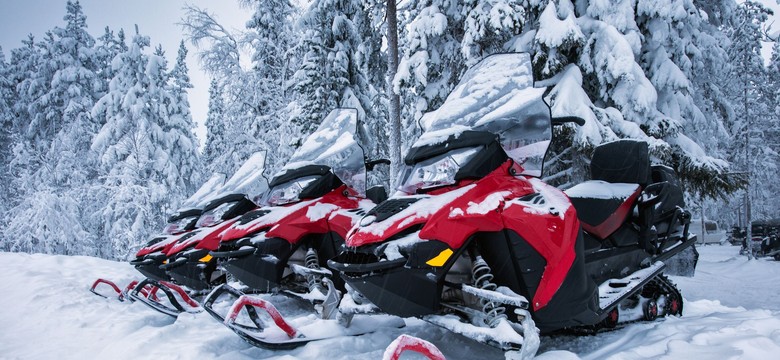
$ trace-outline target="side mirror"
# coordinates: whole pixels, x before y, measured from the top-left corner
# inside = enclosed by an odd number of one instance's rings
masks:
[[[381,159],[370,160],[366,161],[365,164],[366,168],[368,171],[372,171],[375,167],[377,165],[381,164],[390,165],[391,163],[392,162],[388,159],[384,159],[380,158]]]
[[[553,117],[551,120],[552,125],[557,126],[562,125],[568,123],[574,123],[580,126],[582,126],[585,124],[585,120],[579,117],[571,116],[566,116],[562,117]]]

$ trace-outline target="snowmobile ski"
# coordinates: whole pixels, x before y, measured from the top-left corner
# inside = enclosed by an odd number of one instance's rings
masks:
[[[344,327],[338,319],[323,319],[314,315],[299,317],[292,319],[285,319],[272,303],[259,297],[250,295],[242,295],[237,299],[224,319],[224,324],[247,342],[257,347],[275,350],[290,349],[305,345],[310,342],[345,336],[357,336],[373,332],[384,327],[403,327],[405,324],[402,319],[394,316],[386,315],[357,316],[351,319],[350,327]],[[239,324],[236,319],[244,308],[253,325]],[[264,320],[258,313],[257,309],[261,309],[270,316],[271,321]]]
[[[418,353],[426,357],[430,360],[446,360],[446,359],[439,349],[431,343],[425,340],[412,336],[406,334],[402,334],[393,341],[386,349],[383,356],[383,360],[398,360],[405,351]]]
[[[140,283],[136,280],[131,281],[124,289],[120,290],[118,286],[113,282],[105,279],[99,278],[93,284],[90,288],[90,291],[96,295],[106,298],[109,297],[101,293],[96,290],[97,286],[101,284],[105,284],[111,287],[117,294],[117,299],[120,301],[128,300],[133,301],[133,299],[128,297],[128,293],[136,287]],[[152,284],[148,284],[139,290],[142,296],[150,299],[153,301],[157,301],[156,293],[159,289]]]
[[[177,318],[180,313],[198,313],[202,311],[202,307],[194,300],[189,295],[182,287],[167,281],[158,281],[150,279],[145,279],[138,283],[133,290],[128,293],[129,298],[142,303],[159,312]],[[162,299],[156,296],[152,297],[143,296],[143,289],[150,285],[154,288],[164,293],[165,297]]]

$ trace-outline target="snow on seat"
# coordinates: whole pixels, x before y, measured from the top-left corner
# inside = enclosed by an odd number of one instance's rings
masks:
[[[582,224],[584,230],[600,239],[604,239],[618,229],[630,213],[641,191],[640,185],[625,183],[611,183],[600,180],[590,180],[564,191],[570,199],[577,212],[578,217]]]

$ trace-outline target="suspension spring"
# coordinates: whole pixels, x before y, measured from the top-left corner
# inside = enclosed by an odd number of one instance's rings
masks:
[[[472,264],[472,275],[474,279],[476,287],[485,290],[494,291],[498,286],[492,282],[494,277],[489,266],[482,257],[481,255],[476,255]],[[497,326],[501,319],[506,319],[506,309],[501,304],[481,297],[479,301],[483,312],[485,315],[485,324],[493,328]]]
[[[312,248],[309,248],[306,253],[304,260],[304,264],[307,268],[316,270],[320,269],[318,256],[316,251]],[[308,287],[310,291],[313,291],[319,287],[320,280],[319,276],[314,274],[310,274],[306,276],[306,278]]]

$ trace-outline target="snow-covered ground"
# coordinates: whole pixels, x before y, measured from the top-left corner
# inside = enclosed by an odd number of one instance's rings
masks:
[[[435,343],[449,359],[503,358],[500,352],[414,319],[407,319],[407,327],[399,329],[383,329],[361,337],[333,339],[312,344],[290,351],[270,351],[252,347],[206,314],[184,314],[175,320],[152,310],[139,303],[124,303],[95,296],[87,288],[96,277],[105,277],[125,283],[138,276],[131,265],[86,257],[78,257],[0,253],[0,282],[3,286],[0,304],[0,359],[89,359],[96,358],[129,359],[163,357],[167,359],[258,359],[380,359],[386,346],[403,332]],[[738,248],[730,246],[707,246],[699,249],[701,256],[696,276],[692,278],[675,278],[686,300],[684,317],[666,319],[653,323],[633,324],[622,329],[593,336],[576,337],[572,336],[542,337],[541,359],[634,359],[655,358],[690,359],[772,359],[780,352],[780,263],[767,260],[750,261],[737,255]],[[282,312],[300,311],[301,303],[274,296]]]

